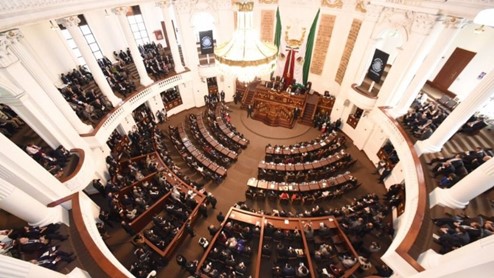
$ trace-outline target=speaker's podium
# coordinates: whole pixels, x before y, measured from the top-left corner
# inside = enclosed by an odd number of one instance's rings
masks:
[[[252,118],[260,121],[268,125],[278,127],[292,128],[295,123],[295,109],[299,108],[299,116],[302,115],[305,104],[307,98],[307,94],[297,94],[274,90],[259,84],[255,89],[255,93],[253,99],[254,112]]]

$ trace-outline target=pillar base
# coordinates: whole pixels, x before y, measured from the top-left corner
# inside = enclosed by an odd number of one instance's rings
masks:
[[[115,108],[116,107],[122,102],[122,99],[119,98],[113,94],[113,93],[112,91],[111,95],[105,94],[105,95]]]
[[[464,209],[469,202],[463,202],[452,198],[449,193],[449,189],[446,189],[436,188],[429,194],[430,208],[435,207],[433,206],[438,205],[455,209]]]
[[[154,79],[153,81],[150,77],[146,76],[140,79],[140,84],[147,87],[148,86],[154,83]]]
[[[185,71],[185,67],[181,64],[181,61],[179,64],[175,64],[174,70],[176,74],[181,73]]]
[[[422,154],[429,153],[439,152],[442,148],[442,146],[436,146],[432,145],[425,140],[426,141],[420,141],[420,140],[415,143],[414,147],[416,151],[418,156],[421,156]]]
[[[46,214],[44,218],[36,222],[28,222],[29,225],[34,226],[45,226],[52,223],[63,223],[69,226],[69,220],[68,211],[61,206],[51,208],[47,208],[48,210],[48,214]]]
[[[416,261],[426,269],[438,266],[440,264],[439,259],[443,256],[431,249],[429,249],[424,252],[420,254],[418,260]]]

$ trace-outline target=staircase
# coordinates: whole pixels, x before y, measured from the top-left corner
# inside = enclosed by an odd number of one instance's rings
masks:
[[[241,104],[242,102],[242,108],[246,108],[249,105],[253,104],[254,96],[255,96],[255,92],[256,91],[247,89],[244,93],[243,98]]]
[[[303,113],[300,119],[299,118],[299,122],[306,125],[311,126],[313,125],[313,119],[315,115],[320,96],[317,94],[312,94],[307,97],[304,109],[303,108]]]

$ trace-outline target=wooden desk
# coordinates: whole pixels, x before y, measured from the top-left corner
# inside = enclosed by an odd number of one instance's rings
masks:
[[[184,128],[183,123],[181,123],[183,124],[177,127],[179,137],[180,137],[183,144],[188,152],[194,157],[197,162],[201,164],[206,168],[219,175],[223,178],[225,177],[227,173],[226,169],[213,162],[204,156],[204,154],[197,149],[190,141],[188,138]]]
[[[243,148],[245,149],[249,143],[249,140],[234,133],[226,124],[224,120],[225,108],[223,104],[219,102],[216,106],[215,111],[215,116],[218,123],[219,128],[224,134],[228,138],[233,142],[237,143],[238,144]]]
[[[273,91],[259,84],[255,89],[255,93],[253,99],[253,103],[254,111],[253,118],[271,126],[279,126],[289,128],[293,128],[294,121],[293,112],[295,108],[303,109],[307,98],[307,94],[299,95],[295,95],[284,92]],[[301,111],[299,116],[303,115],[303,111]]]
[[[274,190],[275,191],[303,192],[321,190],[325,190],[332,187],[336,187],[341,186],[355,178],[350,173],[346,173],[326,180],[307,182],[297,183],[292,183],[278,182],[262,180],[258,180],[254,178],[249,179],[247,184],[249,188],[254,189]]]
[[[215,149],[219,152],[233,160],[237,159],[238,155],[237,153],[225,147],[218,142],[209,132],[206,128],[204,122],[204,120],[201,114],[197,114],[196,117],[196,121],[199,128],[199,130],[204,139]]]

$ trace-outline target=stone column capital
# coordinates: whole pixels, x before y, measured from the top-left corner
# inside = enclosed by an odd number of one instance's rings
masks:
[[[428,35],[434,26],[437,21],[439,20],[439,16],[437,15],[430,14],[424,13],[414,13],[414,17],[412,27],[412,32],[419,33],[419,34]]]
[[[9,49],[12,44],[12,42],[9,38],[5,33],[1,34],[0,35],[0,68],[5,68],[18,61],[18,58],[12,53],[10,49]]]
[[[60,24],[66,28],[77,27],[79,26],[79,24],[81,21],[78,16],[74,15],[72,16],[71,16],[59,19],[56,20],[57,24]]]
[[[116,7],[112,9],[112,11],[115,15],[120,16],[126,16],[128,9],[128,7],[124,6],[120,7]]]
[[[379,18],[380,15],[383,10],[383,8],[384,7],[375,5],[369,4],[366,7],[366,11],[364,20],[376,22]]]
[[[174,1],[173,3],[176,8],[176,11],[179,13],[190,13],[191,11],[192,5],[191,0],[182,0],[178,1]]]
[[[162,8],[168,8],[171,4],[171,0],[161,0],[163,1],[158,1],[156,2],[156,6]]]
[[[441,19],[446,28],[455,29],[461,29],[469,22],[465,18],[447,15],[441,17]]]
[[[18,43],[25,37],[19,29],[14,29],[6,32],[5,33],[7,37],[11,42],[12,43]]]

